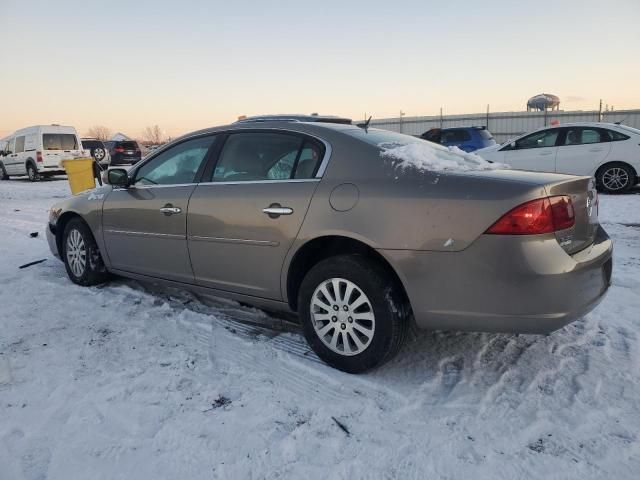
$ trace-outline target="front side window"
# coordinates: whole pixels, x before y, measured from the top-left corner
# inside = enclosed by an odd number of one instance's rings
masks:
[[[164,151],[143,165],[137,170],[134,184],[139,185],[169,185],[186,184],[195,182],[197,173],[205,158],[208,151],[214,140],[215,136],[207,136],[186,141]]]
[[[528,149],[535,148],[554,147],[559,133],[560,132],[557,129],[547,130],[529,135],[516,141],[516,149]]]
[[[270,180],[307,179],[313,178],[318,167],[322,156],[322,149],[318,144],[304,139],[296,135],[266,132],[232,133],[227,140],[221,153],[213,175],[213,182],[260,181]]]
[[[43,146],[44,150],[77,150],[78,148],[77,139],[75,135],[71,134],[43,134]]]
[[[14,153],[15,149],[15,138],[13,138],[7,143],[6,152],[8,154]]]
[[[597,129],[587,128],[568,128],[564,144],[567,146],[588,144],[606,142],[610,141],[609,135],[605,132]]]
[[[15,153],[19,153],[24,152],[25,138],[24,136],[20,136],[16,138],[15,145]]]

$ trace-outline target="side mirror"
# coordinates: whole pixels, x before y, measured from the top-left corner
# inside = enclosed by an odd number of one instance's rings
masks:
[[[121,187],[125,188],[129,186],[129,179],[127,170],[118,168],[108,170],[107,175],[107,183],[115,187]]]

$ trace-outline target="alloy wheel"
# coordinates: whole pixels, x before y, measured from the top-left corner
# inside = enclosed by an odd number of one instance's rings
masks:
[[[81,277],[86,268],[87,256],[85,243],[81,233],[78,230],[74,229],[69,232],[66,244],[66,254],[68,263],[71,270],[76,277]]]
[[[608,190],[615,191],[623,189],[628,185],[629,181],[629,176],[625,169],[618,167],[611,167],[603,172],[602,179],[602,183]]]
[[[102,160],[105,156],[105,154],[104,150],[100,148],[96,148],[94,151],[94,158],[98,161]]]
[[[375,317],[372,305],[368,297],[354,282],[341,278],[332,278],[322,282],[315,290],[312,296],[310,305],[312,321],[316,334],[330,350],[341,355],[350,356],[362,353],[372,342],[375,331]]]

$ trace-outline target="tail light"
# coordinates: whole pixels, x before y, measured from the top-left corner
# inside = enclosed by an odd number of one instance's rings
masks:
[[[567,196],[554,196],[530,201],[516,207],[504,215],[484,233],[490,234],[511,235],[529,235],[550,233],[572,227],[575,223],[575,216],[571,198]]]
[[[36,153],[36,161],[39,163],[43,163],[43,159],[42,152],[38,151]]]
[[[115,150],[116,153],[120,153],[124,152],[124,148],[122,147],[116,147]]]

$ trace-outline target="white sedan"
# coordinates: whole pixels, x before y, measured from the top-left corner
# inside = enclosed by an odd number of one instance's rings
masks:
[[[610,193],[623,193],[640,181],[640,130],[622,125],[605,123],[582,122],[551,126],[526,134],[502,144],[475,151],[488,161],[505,163],[515,169],[595,176],[598,189]]]

